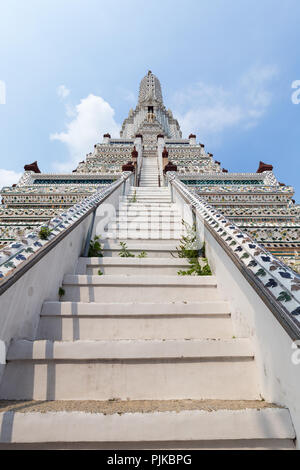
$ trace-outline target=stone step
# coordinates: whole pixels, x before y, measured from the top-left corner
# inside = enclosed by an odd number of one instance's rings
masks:
[[[138,239],[147,240],[175,240],[179,241],[184,234],[182,228],[173,230],[169,229],[157,229],[155,230],[151,228],[137,230],[128,228],[129,229],[105,229],[101,234],[101,239],[110,239],[123,240],[124,238],[134,240],[140,240]]]
[[[142,186],[138,186],[138,187],[134,189],[134,191],[130,191],[129,194],[134,194],[135,191],[136,193],[137,195],[154,194],[160,195],[160,194],[164,195],[168,194],[170,195],[171,193],[169,189],[169,188],[160,187],[156,187],[156,186],[152,188],[150,187],[145,188]]]
[[[101,239],[121,240],[125,239],[130,240],[165,240],[173,240],[178,242],[182,239],[183,232],[178,230],[174,231],[168,230],[153,230],[149,229],[136,231],[138,230],[114,229],[116,230],[104,230],[101,234]]]
[[[146,203],[148,204],[152,204],[156,205],[158,204],[164,206],[175,206],[176,204],[169,201],[170,198],[165,197],[165,199],[162,199],[158,196],[153,196],[149,202]],[[128,201],[125,196],[125,198],[120,198],[120,204],[127,204],[128,206]],[[137,201],[135,202],[130,203],[133,204],[145,204],[145,200],[141,203],[138,202],[138,196],[136,196]],[[128,199],[132,199],[134,198],[130,196]],[[142,199],[144,199],[143,198],[141,195]],[[144,198],[146,199],[148,199],[149,198]]]
[[[120,242],[122,241],[126,243],[131,252],[133,250],[139,252],[144,251],[150,251],[154,250],[155,251],[159,250],[162,253],[168,253],[171,251],[176,251],[176,247],[178,246],[178,242],[172,239],[166,240],[162,240],[160,241],[156,239],[144,239],[137,241],[133,240],[129,240],[124,238],[124,240],[112,241],[114,240],[100,240],[103,248],[106,249],[121,249]],[[168,256],[161,256],[164,257],[170,257]]]
[[[122,220],[122,218],[116,220],[108,223],[107,228],[109,230],[117,229],[126,230],[126,229],[139,231],[142,230],[170,230],[171,232],[176,231],[182,233],[186,233],[182,226],[181,221],[176,221],[176,222],[168,220],[161,219],[160,221],[155,221],[150,217],[145,221],[143,222],[139,220],[134,219],[130,220],[126,219],[127,220]]]
[[[64,341],[89,340],[113,340],[132,339],[136,340],[171,339],[232,338],[233,334],[229,310],[225,302],[209,302],[184,304],[183,302],[174,304],[129,303],[109,304],[58,302],[45,302],[42,309],[37,338]]]
[[[37,400],[106,400],[110,399],[135,400],[206,399],[254,400],[259,399],[258,379],[255,366],[253,349],[249,339],[220,340],[154,340],[64,341],[35,341],[21,340],[13,341],[8,351],[6,367],[0,389],[0,398],[10,400],[32,399]]]
[[[177,216],[182,218],[180,212],[176,209],[151,208],[148,207],[147,209],[142,209],[130,207],[131,208],[125,209],[120,209],[116,211],[116,216],[124,215],[140,217],[143,216],[149,216],[170,217]]]
[[[150,214],[148,217],[144,216],[142,217],[138,215],[136,216],[131,216],[131,217],[126,214],[113,219],[107,223],[107,227],[118,227],[122,226],[131,228],[142,229],[150,228],[155,229],[160,229],[162,228],[167,229],[187,231],[186,230],[185,226],[183,226],[181,218],[177,216],[176,218],[171,215],[170,217],[164,216],[165,217],[154,216]]]
[[[171,198],[167,197],[163,198],[156,196],[151,197],[151,198],[147,196],[145,197],[137,196],[135,199],[131,196],[127,197],[124,201],[121,202],[126,202],[144,204],[159,204],[163,203],[172,204],[172,202]]]
[[[147,315],[167,316],[170,315],[175,316],[186,315],[195,316],[200,315],[204,318],[206,316],[219,317],[226,317],[230,316],[230,310],[228,302],[224,301],[206,301],[199,302],[185,302],[185,301],[169,303],[165,302],[157,303],[152,302],[144,303],[121,302],[97,303],[71,302],[45,301],[43,305],[41,315],[50,316],[55,315],[70,316],[74,315],[95,317],[99,315],[101,316],[110,315],[119,317],[126,316],[136,316],[140,314]],[[90,258],[90,260],[95,260],[98,258]]]
[[[182,217],[179,215],[175,215],[171,213],[168,218],[166,215],[157,214],[159,215],[154,215],[148,212],[146,217],[146,215],[135,214],[131,215],[130,212],[125,212],[124,215],[118,215],[118,217],[112,218],[110,223],[120,222],[124,221],[128,221],[129,223],[134,222],[138,224],[141,223],[159,223],[178,224],[182,224]]]
[[[140,194],[132,195],[133,194],[128,195],[127,199],[131,199],[135,196],[137,200],[143,200],[141,201],[148,200],[149,200],[149,202],[155,201],[153,202],[159,201],[172,203],[171,196],[168,194],[163,194],[161,197],[160,195],[156,193],[148,194],[147,193],[143,194],[139,193]]]
[[[137,194],[140,193],[148,192],[151,191],[147,188],[136,187],[132,187],[129,192],[132,193],[136,192]],[[159,188],[153,188],[153,191],[157,192],[155,193],[169,194],[171,193],[170,189],[167,187],[161,187]]]
[[[77,274],[97,275],[100,268],[104,275],[105,274],[111,275],[120,274],[128,274],[155,275],[159,274],[164,275],[174,275],[176,276],[179,269],[188,269],[190,266],[187,259],[181,258],[150,258],[147,253],[147,258],[123,258],[119,257],[118,259],[105,257],[101,258],[80,258],[77,266],[76,273]]]
[[[161,196],[160,193],[156,192],[155,193],[155,189],[160,189],[160,187],[153,188],[153,187],[148,186],[146,187],[140,187],[145,190],[150,188],[151,192],[147,193],[149,192],[141,193],[142,192],[136,193],[136,197],[138,198],[140,197],[144,198],[145,197],[159,197],[157,198],[163,197],[161,198],[171,197],[170,194],[164,192]]]
[[[119,210],[130,210],[128,209],[135,210],[163,210],[167,211],[167,210],[171,211],[172,209],[177,211],[179,210],[175,203],[151,202],[138,202],[138,201],[134,203],[132,202],[121,202],[119,205]]]
[[[131,191],[129,191],[128,195],[132,195],[136,194],[138,196],[153,196],[155,195],[160,197],[164,197],[171,196],[171,192],[167,189],[167,191],[163,188],[151,188],[150,190],[147,188],[141,188],[144,191],[136,191],[140,189],[138,187],[137,190]],[[159,190],[162,189],[164,190]]]
[[[171,243],[166,246],[160,246],[165,243],[164,239],[159,245],[156,240],[151,240],[143,240],[143,247],[142,249],[139,241],[138,244],[136,240],[125,240],[128,248],[130,252],[137,256],[143,251],[147,251],[149,258],[172,258],[175,256],[177,257],[176,245],[178,244]],[[119,243],[110,239],[106,239],[101,241],[103,248],[102,252],[105,258],[108,257],[119,257],[119,253],[121,248]],[[171,240],[168,241],[171,242]]]
[[[118,401],[56,401],[33,402],[0,402],[0,426],[2,430],[0,437],[0,449],[110,449],[114,450],[125,449],[208,449],[212,450],[223,449],[287,449],[294,450],[295,434],[289,411],[261,401],[168,400]],[[135,460],[133,466],[138,466]]]
[[[104,275],[100,276],[74,275],[66,275],[63,280],[63,284],[65,291],[64,300],[76,302],[110,302],[112,298],[117,302],[123,302],[125,298],[129,302],[150,302],[154,300],[158,303],[163,302],[194,301],[213,300],[221,300],[216,284],[216,278],[213,276],[180,276],[158,275],[154,277],[145,275]]]
[[[153,193],[154,194],[139,194],[133,195],[135,194],[130,194],[123,199],[127,200],[130,199],[130,200],[134,198],[134,195],[137,199],[138,200],[145,200],[143,199],[149,200],[149,202],[155,201],[170,202],[171,200],[171,198],[169,194],[165,194],[161,195]]]

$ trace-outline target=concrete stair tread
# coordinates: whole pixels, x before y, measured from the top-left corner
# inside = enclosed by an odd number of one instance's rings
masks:
[[[155,281],[147,275],[101,275],[103,276],[95,275],[74,275],[68,274],[64,276],[63,285],[75,285],[79,286],[84,285],[94,285],[92,286],[101,285],[136,285],[143,286],[152,285],[163,286],[161,285],[170,286],[192,286],[215,287],[217,285],[215,276],[183,276],[155,275]]]
[[[121,360],[158,359],[163,360],[168,359],[213,359],[217,360],[232,359],[253,359],[254,355],[253,347],[250,340],[246,338],[238,339],[223,339],[215,340],[213,339],[189,340],[96,340],[59,341],[41,340],[30,341],[28,340],[16,340],[12,342],[8,351],[7,360],[12,361],[44,360],[45,361],[68,360],[82,361],[83,360],[103,360],[116,359]]]
[[[182,235],[175,232],[172,234],[169,229],[164,232],[160,231],[161,232],[151,232],[146,230],[142,230],[138,233],[135,231],[127,229],[119,229],[117,234],[115,233],[110,233],[110,230],[106,231],[103,231],[103,239],[112,240],[123,240],[126,235],[127,240],[139,240],[160,241],[166,239],[171,240],[175,240],[179,241]],[[116,229],[110,229],[113,230],[118,230]]]
[[[195,409],[188,405],[186,409],[180,401],[164,404],[158,402],[144,401],[142,405],[131,402],[102,402],[92,401],[78,402],[73,401],[57,401],[36,403],[32,402],[8,404],[0,414],[0,426],[2,424],[1,443],[34,443],[45,444],[54,443],[56,447],[61,443],[75,443],[75,449],[90,443],[97,443],[97,447],[116,449],[122,448],[122,442],[125,443],[124,448],[140,449],[150,447],[166,449],[203,448],[279,448],[294,449],[295,434],[288,409],[270,406],[260,407],[259,402],[240,402],[246,408],[232,408],[230,404],[222,403],[222,408],[207,404],[213,409],[202,409],[200,403],[195,404],[200,408]],[[13,420],[12,426],[4,423],[9,415]],[[144,406],[148,412],[139,407]]]
[[[122,241],[126,243],[129,250],[135,250],[140,252],[143,251],[160,251],[164,252],[169,251],[176,251],[176,248],[179,244],[171,239],[167,239],[161,240],[159,244],[157,242],[158,240],[141,239],[137,242],[138,241],[129,240],[123,237],[123,240],[119,240],[115,242],[112,240],[100,240],[104,250],[111,249],[117,249],[120,251],[121,248],[120,243]]]
[[[140,202],[138,201],[134,202],[130,201],[130,202],[125,201],[121,201],[119,207],[126,206],[126,207],[130,206],[134,207],[149,206],[157,207],[158,206],[165,207],[169,208],[174,207],[174,203],[170,202],[166,202],[156,201],[158,202],[152,201],[146,202],[142,201]]]
[[[183,302],[161,303],[158,305],[155,303],[104,303],[70,302],[46,301],[43,305],[41,316],[103,316],[116,315],[121,317],[128,315],[168,315],[172,316],[177,315],[202,315],[209,316],[230,315],[230,311],[228,303],[224,301]]]
[[[147,218],[152,217],[161,217],[159,218],[165,217],[163,218],[168,217],[171,221],[173,217],[176,217],[182,219],[181,214],[177,211],[166,211],[162,209],[144,209],[142,210],[120,210],[116,211],[116,216],[118,217],[120,216],[133,217],[137,218],[138,221],[140,217],[148,216],[147,217]]]
[[[166,217],[161,215],[149,215],[148,217],[141,215],[121,215],[119,216],[114,218],[110,220],[109,224],[117,223],[121,222],[125,222],[127,221],[131,223],[133,222],[140,223],[147,222],[145,223],[150,223],[154,222],[155,223],[176,224],[181,224],[181,220],[182,220],[180,216],[174,215],[170,216],[168,220]]]
[[[0,400],[0,413],[12,411],[12,412],[25,414],[35,412],[72,412],[77,411],[93,413],[117,414],[130,413],[148,413],[170,411],[177,411],[175,412],[190,410],[216,411],[221,410],[246,410],[253,409],[257,410],[272,409],[285,409],[273,403],[269,403],[262,400],[219,400],[209,399],[203,400],[185,399],[179,400],[62,400],[44,401],[28,400],[24,401],[16,400]]]
[[[167,265],[172,266],[188,266],[189,264],[187,259],[183,258],[150,258],[149,256],[145,258],[110,258],[106,257],[94,258],[80,258],[79,261],[83,264],[91,266],[112,265],[136,265],[159,266]]]
[[[177,241],[181,240],[182,234],[176,231],[166,230],[161,230],[157,229],[156,231],[151,231],[146,229],[142,229],[138,231],[132,230],[125,228],[121,229],[113,228],[103,231],[102,235],[102,239],[123,240],[126,236],[127,240],[155,240],[157,241],[164,239],[173,240],[177,240]]]
[[[170,192],[169,188],[165,187],[155,187],[151,188],[151,187],[146,188],[142,187],[134,187],[130,190],[129,194],[134,194],[136,191],[136,194],[142,194],[146,192],[147,193],[155,194],[159,193],[166,194],[170,194]]]

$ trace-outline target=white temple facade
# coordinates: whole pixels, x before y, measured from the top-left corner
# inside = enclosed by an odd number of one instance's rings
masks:
[[[107,133],[71,174],[47,174],[40,171],[37,162],[25,166],[25,173],[15,186],[2,188],[0,267],[0,449],[166,449],[300,449],[300,428],[300,276],[297,270],[299,239],[299,207],[293,200],[294,188],[277,181],[272,165],[261,162],[254,173],[229,173],[191,134],[184,140],[178,123],[164,107],[159,80],[149,71],[141,82],[138,105],[124,122],[120,138],[113,138]]]
[[[131,154],[136,148],[140,156],[155,155],[160,166],[159,174],[162,186],[165,166],[170,162],[177,167],[178,177],[193,191],[215,207],[244,230],[295,269],[300,271],[300,206],[294,203],[294,188],[278,181],[274,174],[272,165],[254,162],[258,167],[257,171],[252,173],[233,173],[221,167],[221,163],[213,158],[212,154],[205,150],[204,143],[196,143],[196,136],[192,134],[184,139],[178,122],[173,116],[171,111],[164,107],[161,85],[157,77],[150,70],[140,83],[138,103],[135,110],[129,110],[129,116],[124,121],[119,138],[111,138],[110,134],[105,134],[102,143],[95,144],[94,148],[70,175],[41,174],[37,164],[25,166],[26,170],[20,181],[13,187],[2,188],[2,206],[0,210],[0,246],[19,238],[52,217],[91,194],[100,185],[107,185],[122,173],[122,166],[131,161],[136,165],[136,174],[141,169]],[[161,156],[165,149],[165,158]]]

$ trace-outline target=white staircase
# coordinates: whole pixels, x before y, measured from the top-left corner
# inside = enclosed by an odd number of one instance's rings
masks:
[[[63,286],[65,294],[61,302],[51,301],[44,302],[36,341],[15,340],[8,351],[8,362],[0,389],[0,398],[6,400],[40,400],[40,404],[29,404],[15,413],[14,443],[55,444],[57,448],[80,443],[83,448],[121,448],[123,444],[128,448],[281,448],[293,448],[294,431],[288,410],[268,404],[261,400],[253,348],[249,338],[234,338],[232,329],[229,304],[220,296],[215,276],[178,276],[177,271],[188,267],[187,261],[174,256],[183,230],[179,208],[172,203],[168,188],[160,188],[153,183],[157,175],[153,159],[144,162],[141,183],[146,187],[132,188],[127,198],[121,202],[116,218],[109,223],[103,240],[104,258],[79,258],[76,274],[65,275]],[[135,257],[119,257],[120,241],[125,241],[129,250]],[[143,251],[147,252],[147,258],[137,257]]]
[[[141,174],[140,179],[139,186],[144,187],[159,187],[159,173],[158,168],[157,153],[154,151],[149,151],[144,151],[143,162],[142,161]]]
[[[126,241],[130,249],[143,251],[143,245],[149,250],[149,245],[155,245],[158,247],[163,247],[162,243],[170,245],[166,248],[167,256],[171,256],[168,251],[174,251],[179,240],[184,232],[180,212],[176,204],[172,203],[169,188],[159,188],[158,186],[144,188],[136,187],[132,187],[129,193],[120,203],[115,217],[108,224],[105,232],[103,236],[105,248],[111,248],[111,241]],[[132,244],[132,240],[138,240],[142,240],[138,245]]]

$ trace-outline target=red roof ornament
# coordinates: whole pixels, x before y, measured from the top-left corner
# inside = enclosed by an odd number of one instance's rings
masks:
[[[107,133],[102,136],[105,138],[111,138],[111,135],[108,133]]]
[[[189,139],[194,138],[196,138],[196,135],[191,133],[189,136]]]
[[[177,165],[176,165],[169,161],[165,167],[164,169],[164,173],[167,173],[169,171],[177,171]]]
[[[165,146],[162,153],[162,158],[168,158],[168,152]]]
[[[158,134],[157,137],[157,139],[162,138],[164,138],[164,135],[162,134]]]
[[[132,153],[131,152],[132,158],[137,159],[138,157],[138,153],[135,146],[134,147]]]
[[[129,171],[134,172],[135,170],[134,165],[132,161],[129,161],[128,163],[122,166],[122,171]]]
[[[33,171],[35,173],[41,173],[41,172],[38,166],[37,161],[34,162],[30,164],[25,165],[24,168],[25,171]]]
[[[228,170],[223,168],[222,171],[224,173],[228,173]]]
[[[261,173],[265,171],[271,171],[273,170],[273,166],[265,163],[261,161],[259,163],[259,167],[257,171],[257,173]]]

